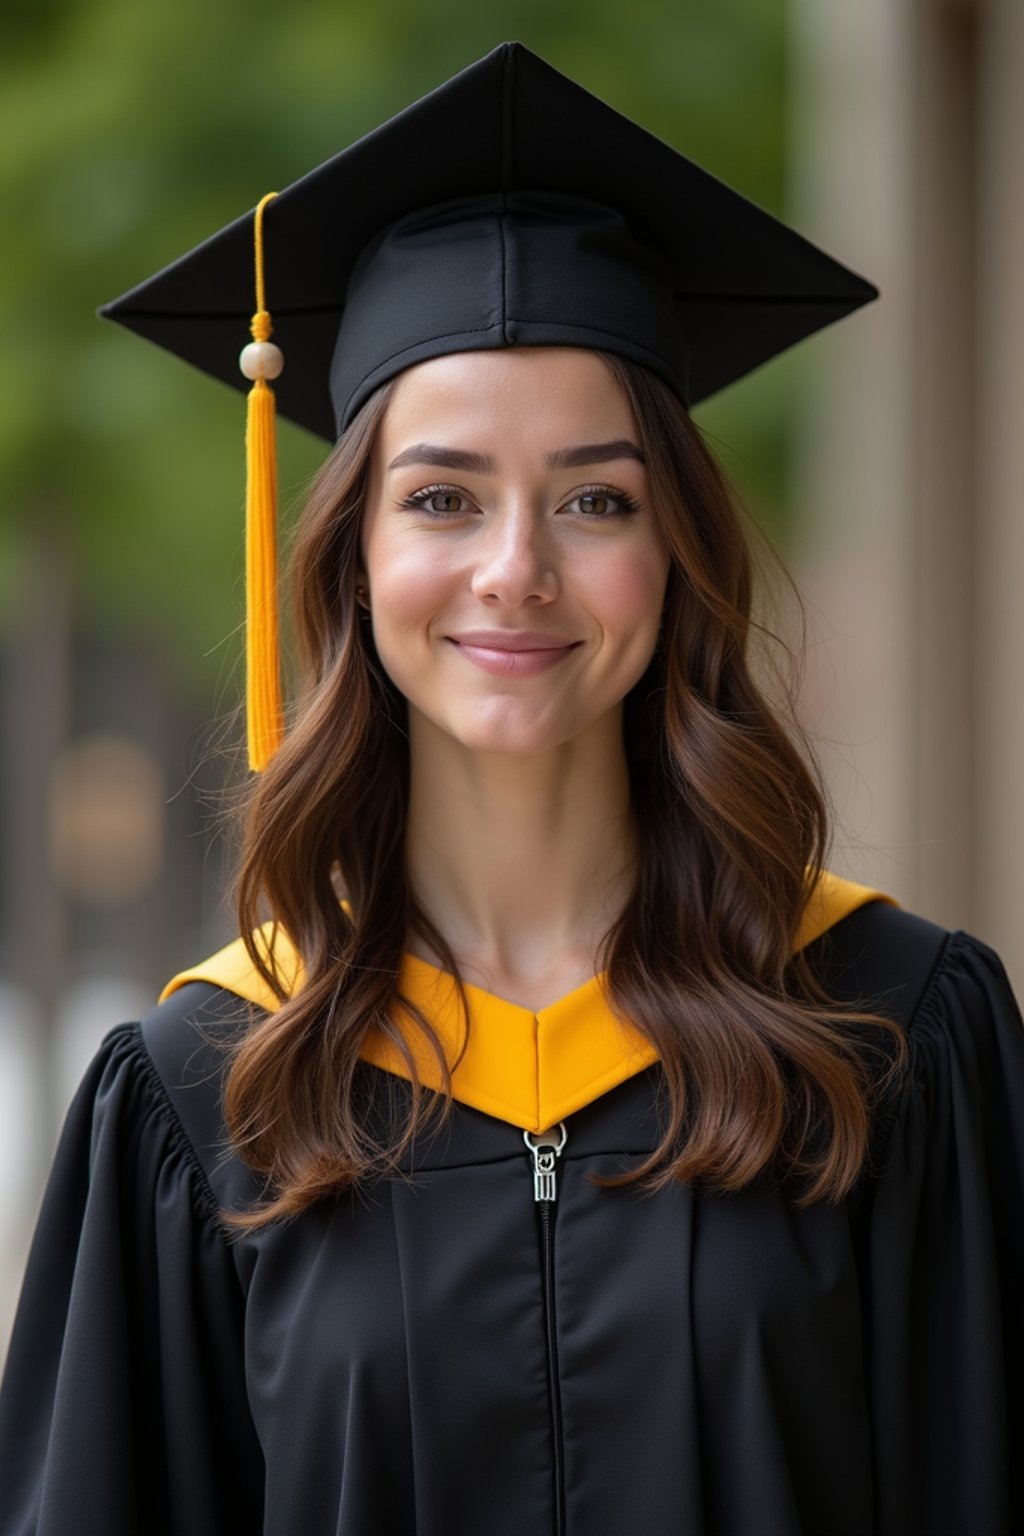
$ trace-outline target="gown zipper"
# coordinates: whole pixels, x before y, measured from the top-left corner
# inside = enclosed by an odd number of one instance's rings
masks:
[[[534,1199],[538,1206],[540,1225],[543,1286],[546,1332],[549,1397],[551,1415],[555,1495],[555,1517],[554,1536],[565,1536],[565,1516],[563,1442],[554,1297],[554,1204],[557,1197],[557,1160],[566,1145],[567,1131],[563,1121],[539,1135],[525,1130],[523,1136],[533,1163]]]

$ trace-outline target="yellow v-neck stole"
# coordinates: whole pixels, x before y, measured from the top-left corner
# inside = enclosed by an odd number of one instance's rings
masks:
[[[451,1077],[454,1096],[463,1103],[527,1130],[542,1131],[655,1062],[657,1054],[647,1038],[613,1012],[605,993],[603,972],[537,1013],[500,998],[473,984],[463,983],[469,1011],[469,1041],[454,977],[419,957],[404,954],[398,976],[398,992],[421,1010],[441,1040],[449,1064],[466,1048]],[[179,973],[163,991],[162,1000],[191,980],[217,985],[268,1011],[276,1011],[279,1002],[254,967],[240,938],[195,968]],[[861,905],[876,900],[897,904],[889,894],[822,871],[793,948],[798,951]],[[394,1020],[411,1048],[423,1085],[436,1090],[442,1087],[436,1061],[420,1030],[399,1011]],[[403,1078],[410,1075],[403,1057],[389,1038],[374,1030],[361,1048],[362,1058]],[[302,962],[280,931],[273,941],[274,962],[290,996],[302,985]],[[261,933],[262,944],[270,952],[272,925],[264,924]]]

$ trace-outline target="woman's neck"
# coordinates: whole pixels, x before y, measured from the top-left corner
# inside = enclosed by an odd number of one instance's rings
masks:
[[[546,753],[527,756],[476,753],[413,712],[410,721],[411,782],[405,854],[413,893],[451,947],[465,977],[509,999],[538,1009],[577,986],[597,970],[599,943],[629,896],[635,862],[635,834],[620,714],[616,712],[587,732]],[[436,963],[438,958],[414,935],[410,950]]]

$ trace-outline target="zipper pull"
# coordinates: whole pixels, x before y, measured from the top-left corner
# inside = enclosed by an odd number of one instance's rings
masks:
[[[567,1131],[563,1121],[559,1125],[537,1135],[527,1130],[523,1131],[524,1140],[533,1160],[534,1184],[534,1201],[554,1201],[556,1197],[556,1159],[561,1153],[567,1141]]]

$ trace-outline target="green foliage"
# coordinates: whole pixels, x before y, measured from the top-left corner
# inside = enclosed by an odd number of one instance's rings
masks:
[[[18,546],[26,529],[56,519],[73,529],[80,604],[90,625],[159,635],[179,655],[181,668],[204,691],[235,662],[240,605],[244,401],[239,396],[95,317],[95,307],[149,275],[255,204],[263,192],[290,182],[505,38],[517,38],[773,212],[782,212],[784,0],[562,0],[500,0],[483,7],[475,0],[378,0],[372,5],[309,0],[287,8],[261,0],[5,0],[0,35],[0,189],[6,233],[0,248],[0,324],[5,350],[5,403],[0,419],[0,600],[17,592]],[[783,509],[788,368],[775,364],[698,413],[760,519],[779,526]],[[323,455],[323,445],[285,425],[280,432],[282,499],[293,503]]]

